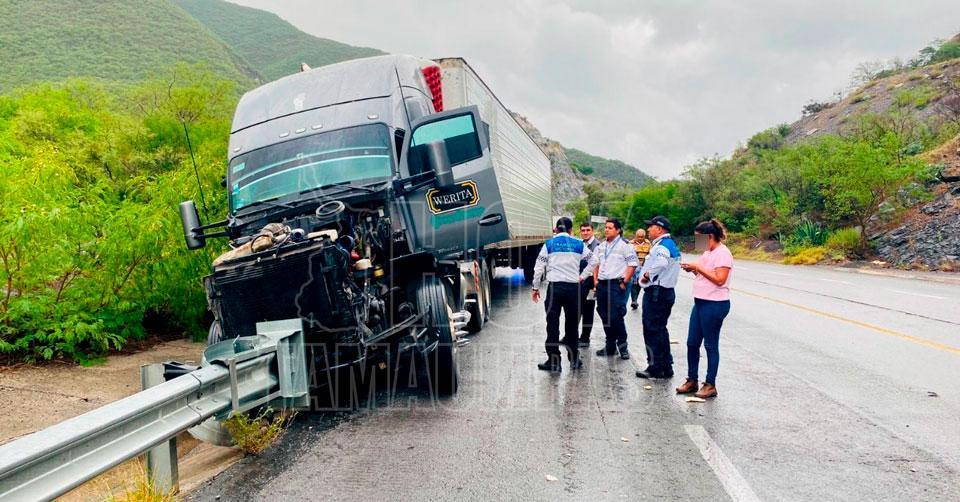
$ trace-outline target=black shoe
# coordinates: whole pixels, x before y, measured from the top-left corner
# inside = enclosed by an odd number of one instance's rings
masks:
[[[631,306],[631,310],[637,310],[637,309],[639,305],[636,303],[631,303],[630,308]]]
[[[606,348],[596,351],[596,355],[599,356],[612,356],[617,355],[617,350],[614,348]]]
[[[579,358],[571,362],[571,369],[573,370],[577,370],[582,368],[583,366],[583,362]]]
[[[552,359],[548,359],[545,363],[539,363],[537,366],[539,370],[558,373],[562,371],[561,363]]]
[[[651,379],[665,379],[673,377],[674,373],[671,367],[665,370],[653,368],[648,368],[648,369],[635,372],[638,378]]]
[[[587,348],[591,345],[590,344],[589,340],[583,341],[585,340],[582,340],[578,342],[578,347],[581,348]]]
[[[630,358],[630,354],[628,350],[627,349],[623,349],[621,350],[620,351],[620,359],[625,360],[629,360]]]

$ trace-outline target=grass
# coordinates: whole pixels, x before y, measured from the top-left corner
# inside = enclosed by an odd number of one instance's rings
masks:
[[[278,441],[292,421],[295,414],[282,411],[276,411],[268,407],[263,409],[257,414],[253,416],[241,413],[235,413],[224,422],[224,426],[230,434],[236,446],[246,453],[253,455],[259,455],[271,445]]]
[[[106,496],[98,497],[108,502],[174,502],[176,499],[172,491],[164,491],[159,488],[148,475],[145,468],[141,462],[137,462],[135,471],[131,473],[132,479],[128,480],[128,483],[121,494],[117,495],[109,487],[105,489]]]
[[[813,246],[809,247],[801,247],[783,259],[783,264],[796,265],[813,265],[821,262],[827,257],[828,251],[824,246]]]

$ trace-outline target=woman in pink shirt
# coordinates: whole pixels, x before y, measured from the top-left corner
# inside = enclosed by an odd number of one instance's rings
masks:
[[[699,223],[695,229],[695,234],[707,236],[707,249],[695,263],[680,265],[684,270],[695,275],[693,288],[694,302],[689,324],[687,347],[688,375],[686,382],[675,390],[680,394],[695,393],[696,397],[707,398],[718,396],[715,381],[719,364],[719,337],[722,324],[730,309],[729,292],[729,281],[733,263],[732,254],[722,241],[726,236],[726,231],[722,224],[714,219]],[[707,355],[707,368],[706,377],[702,387],[698,390],[698,371],[701,344],[705,347]]]

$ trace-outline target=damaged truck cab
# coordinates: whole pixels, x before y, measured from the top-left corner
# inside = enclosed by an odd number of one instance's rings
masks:
[[[483,249],[509,239],[508,225],[490,149],[489,126],[482,121],[477,105],[444,110],[439,64],[414,57],[390,55],[346,62],[294,74],[245,93],[237,106],[231,130],[225,183],[230,204],[227,220],[202,226],[193,201],[182,202],[180,209],[187,246],[196,250],[210,237],[228,236],[231,249],[216,260],[204,283],[213,320],[208,342],[255,334],[256,322],[302,318],[313,373],[357,366],[374,356],[394,357],[412,350],[425,358],[430,388],[443,395],[457,390],[456,339],[468,329],[479,331],[490,312],[489,282],[494,259]]]

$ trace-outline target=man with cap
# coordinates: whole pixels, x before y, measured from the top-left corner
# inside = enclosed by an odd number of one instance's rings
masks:
[[[642,316],[643,334],[647,350],[647,369],[636,372],[636,376],[642,378],[669,378],[673,376],[673,361],[671,353],[667,323],[675,301],[675,288],[680,272],[680,250],[670,235],[670,221],[662,216],[657,216],[645,222],[648,226],[647,232],[652,241],[651,249],[640,272],[640,285],[644,292],[642,303]]]
[[[545,347],[548,358],[546,362],[538,364],[540,371],[561,372],[561,344],[567,346],[568,356],[573,370],[583,367],[578,352],[578,328],[580,317],[580,283],[588,274],[581,271],[580,264],[582,259],[589,259],[590,251],[581,240],[569,235],[573,224],[570,218],[562,217],[557,220],[555,229],[556,234],[542,246],[534,267],[532,299],[535,303],[539,301],[541,288],[545,282],[549,283],[545,301],[547,332]],[[559,323],[561,310],[564,316],[564,337],[561,342]]]
[[[585,348],[589,347],[596,306],[595,295],[595,289],[592,274],[581,282],[580,289],[580,296],[581,332],[579,340],[579,348]],[[585,222],[580,225],[580,231],[581,239],[590,251],[594,252],[600,243],[594,234],[594,230],[590,223]],[[581,272],[587,269],[589,265],[589,259],[585,259],[581,260],[580,268]]]
[[[600,356],[613,356],[619,351],[621,359],[629,359],[626,328],[624,321],[630,281],[638,265],[637,256],[631,244],[622,237],[622,224],[617,218],[611,218],[606,221],[604,231],[605,239],[594,252],[588,269],[593,275],[596,288],[596,299],[597,309],[603,322],[606,338],[605,347],[596,352]]]

